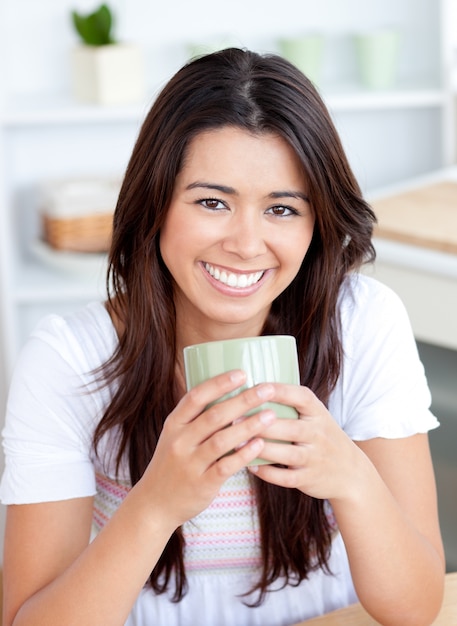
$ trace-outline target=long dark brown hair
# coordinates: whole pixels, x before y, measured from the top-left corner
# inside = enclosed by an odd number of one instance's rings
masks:
[[[266,334],[291,334],[297,338],[302,384],[310,387],[325,404],[340,374],[342,350],[337,302],[340,290],[347,274],[375,256],[371,241],[374,215],[362,196],[326,107],[311,82],[291,64],[280,57],[236,49],[229,49],[193,60],[176,73],[157,98],[143,124],[126,172],[115,213],[108,279],[110,305],[124,326],[117,350],[104,369],[105,381],[121,381],[94,434],[95,447],[106,432],[115,427],[119,429],[117,464],[127,454],[132,485],[140,479],[152,457],[165,420],[178,401],[180,392],[175,381],[176,345],[176,323],[172,279],[159,253],[159,239],[177,178],[191,140],[202,131],[230,125],[255,133],[274,133],[284,138],[296,153],[306,173],[310,201],[316,217],[313,239],[296,278],[274,302],[262,332]],[[253,478],[257,497],[263,567],[253,591],[258,591],[260,603],[271,584],[282,576],[288,584],[297,584],[317,568],[328,568],[332,532],[322,502],[295,490],[280,488]],[[172,536],[150,577],[151,586],[158,594],[167,590],[174,577],[174,600],[180,600],[188,587],[183,557],[184,539],[180,528]]]

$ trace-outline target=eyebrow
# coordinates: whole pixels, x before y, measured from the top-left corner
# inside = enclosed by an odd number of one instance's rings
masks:
[[[186,190],[192,190],[190,189],[201,188],[210,189],[218,191],[232,195],[238,194],[234,188],[223,185],[208,183],[197,181],[186,186]]]
[[[278,192],[273,192],[268,196],[274,199],[279,199],[284,197],[288,198],[287,197],[299,199],[303,200],[305,202],[309,203],[309,197],[305,194],[301,192],[295,191],[276,191]]]
[[[237,195],[236,191],[233,187],[217,184],[196,181],[196,182],[189,184],[185,190],[189,190],[197,188],[201,188],[213,190],[232,195]],[[284,190],[272,192],[267,196],[272,199],[291,198],[300,199],[309,204],[309,197],[304,193],[297,191],[290,191]]]

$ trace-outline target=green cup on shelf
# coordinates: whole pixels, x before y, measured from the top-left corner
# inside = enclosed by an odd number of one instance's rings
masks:
[[[387,89],[393,86],[396,80],[398,65],[398,57],[400,38],[398,30],[390,28],[357,34],[354,38],[360,80],[364,86],[370,89]]]
[[[240,43],[233,37],[228,35],[227,36],[214,39],[190,42],[187,45],[187,55],[189,59],[217,52],[230,47],[239,47]]]
[[[324,38],[320,33],[314,34],[305,34],[300,36],[283,38],[279,40],[279,50],[281,55],[292,63],[306,75],[313,83],[317,84],[320,78],[324,46]]]

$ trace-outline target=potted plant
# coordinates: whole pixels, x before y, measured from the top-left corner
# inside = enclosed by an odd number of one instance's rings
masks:
[[[101,104],[126,104],[140,101],[144,95],[144,82],[143,61],[140,49],[136,45],[118,42],[113,33],[113,16],[111,10],[106,4],[102,4],[94,12],[84,15],[72,10],[72,23],[81,41],[72,51],[72,61],[73,89],[75,97],[80,101]]]

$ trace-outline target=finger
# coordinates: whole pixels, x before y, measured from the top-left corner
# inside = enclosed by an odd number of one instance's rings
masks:
[[[296,409],[300,416],[307,416],[316,414],[321,412],[325,407],[321,401],[317,397],[312,390],[304,386],[279,383],[272,383],[274,390],[272,401],[281,404],[292,406]]]
[[[264,442],[262,438],[255,438],[245,443],[242,447],[230,454],[224,456],[215,461],[207,472],[212,475],[215,480],[225,480],[247,465],[261,454],[264,446]]]
[[[316,434],[316,429],[312,422],[307,418],[278,418],[269,430],[268,437],[272,439],[290,443],[291,442],[298,444],[306,444],[314,441]]]
[[[242,420],[238,420],[233,424],[216,432],[202,444],[202,451],[206,463],[210,465],[227,454],[232,453],[241,449],[249,442],[266,434],[271,424],[277,419],[275,413],[270,410],[265,410]]]
[[[287,488],[299,488],[303,490],[306,472],[307,472],[306,468],[289,468],[277,467],[274,465],[252,465],[248,467],[249,471],[268,483]],[[262,458],[266,456],[264,449],[262,451]]]
[[[246,374],[241,370],[233,370],[217,376],[197,385],[186,393],[177,405],[176,415],[178,423],[187,423],[191,421],[204,410],[209,405],[215,402],[224,396],[239,389],[246,381]]]
[[[202,432],[206,432],[207,436],[232,424],[241,422],[242,418],[260,410],[261,406],[270,399],[273,393],[272,385],[266,384],[247,389],[236,395],[225,400],[221,401],[214,405],[204,412],[199,420],[195,422],[196,428],[201,428]]]
[[[306,445],[297,446],[290,442],[274,440],[270,439],[271,429],[268,432],[268,438],[265,439],[265,443],[263,451],[263,458],[274,464],[285,466],[291,468],[303,467],[307,465],[309,459],[310,447]]]

